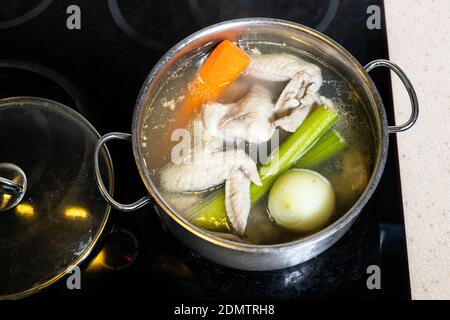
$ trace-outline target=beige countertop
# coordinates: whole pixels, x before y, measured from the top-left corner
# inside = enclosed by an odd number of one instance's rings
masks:
[[[413,1],[409,0],[385,0],[385,7],[390,59],[400,65],[409,76],[417,92],[421,108],[418,122],[411,130],[398,135],[399,154],[405,218],[412,295],[413,299],[450,299],[450,1],[444,0]],[[409,99],[400,81],[393,75],[393,89],[395,110],[398,123],[403,122],[409,117],[410,109]]]

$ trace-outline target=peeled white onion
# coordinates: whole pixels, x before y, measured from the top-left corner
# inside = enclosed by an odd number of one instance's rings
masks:
[[[270,214],[277,224],[291,231],[298,232],[312,232],[324,227],[331,217],[335,206],[335,195],[331,183],[324,177],[318,173],[310,170],[299,169],[295,169],[286,172],[279,177],[272,187],[269,196],[268,206]]]

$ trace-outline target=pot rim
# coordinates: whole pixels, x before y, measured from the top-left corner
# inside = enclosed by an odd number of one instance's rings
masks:
[[[132,145],[134,157],[140,175],[150,195],[164,211],[168,215],[186,230],[208,242],[233,250],[248,252],[270,252],[284,250],[307,243],[310,244],[321,241],[355,220],[374,192],[383,173],[387,157],[389,139],[387,119],[383,103],[378,91],[371,78],[354,56],[332,39],[313,29],[294,22],[278,19],[257,17],[230,20],[218,23],[202,29],[192,34],[179,42],[168,51],[154,66],[145,80],[137,99],[132,121]],[[240,243],[218,237],[204,229],[194,225],[170,207],[159,193],[148,174],[142,154],[141,145],[141,122],[145,109],[145,98],[149,87],[166,63],[172,59],[178,52],[189,44],[212,33],[216,33],[230,28],[255,26],[259,25],[275,26],[309,34],[314,37],[332,47],[348,60],[355,69],[359,71],[370,91],[375,102],[377,114],[380,121],[381,133],[378,139],[379,150],[371,178],[364,192],[353,206],[338,219],[325,228],[313,234],[300,239],[289,242],[277,244],[263,245]]]

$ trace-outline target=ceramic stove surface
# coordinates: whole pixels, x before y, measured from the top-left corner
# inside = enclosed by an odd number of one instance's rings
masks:
[[[125,0],[91,1],[42,0],[16,1],[4,0],[0,6],[0,38],[2,42],[0,53],[0,98],[23,95],[44,97],[66,104],[84,115],[102,134],[113,131],[129,132],[134,104],[145,77],[159,58],[174,44],[191,33],[216,22],[236,18],[255,16],[281,18],[313,27],[331,37],[352,53],[363,65],[377,58],[388,58],[385,24],[381,30],[367,30],[367,7],[374,4],[383,7],[382,1],[326,0],[322,1],[282,0],[245,1],[241,0],[173,0],[144,2]],[[250,298],[273,299],[332,298],[410,298],[409,282],[396,142],[395,137],[391,137],[387,166],[379,187],[356,223],[338,243],[318,257],[298,266],[282,271],[253,273],[228,269],[211,263],[189,250],[165,230],[154,207],[149,206],[131,214],[113,212],[107,230],[95,250],[83,265],[82,290],[67,290],[64,280],[36,295],[32,299],[58,298],[77,299],[104,297],[178,299]],[[130,144],[113,142],[109,148],[114,162],[116,198],[123,202],[131,202],[146,192],[135,167]],[[383,99],[390,123],[394,123],[389,73],[384,70],[371,73]],[[81,30],[66,29],[67,7],[74,4],[82,8]],[[368,290],[366,284],[369,265],[379,265],[382,271],[382,290]]]

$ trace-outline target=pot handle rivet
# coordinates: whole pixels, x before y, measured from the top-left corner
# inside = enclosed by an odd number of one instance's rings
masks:
[[[131,204],[122,204],[113,199],[106,188],[103,182],[100,171],[99,164],[99,156],[100,152],[106,143],[107,142],[114,139],[121,140],[126,140],[131,141],[132,136],[130,134],[117,132],[113,132],[105,135],[100,138],[96,145],[94,156],[94,162],[95,176],[98,187],[100,192],[104,198],[111,206],[117,210],[124,212],[129,212],[134,211],[148,204],[151,200],[151,196],[146,196]]]
[[[371,62],[364,67],[364,68],[367,73],[374,69],[378,67],[386,67],[395,72],[400,79],[403,83],[407,91],[411,101],[412,112],[410,117],[408,121],[404,124],[396,126],[388,126],[388,133],[397,133],[405,131],[411,128],[416,122],[418,118],[419,114],[419,105],[417,95],[412,84],[403,70],[399,66],[392,62],[388,60],[383,59],[379,59]]]

